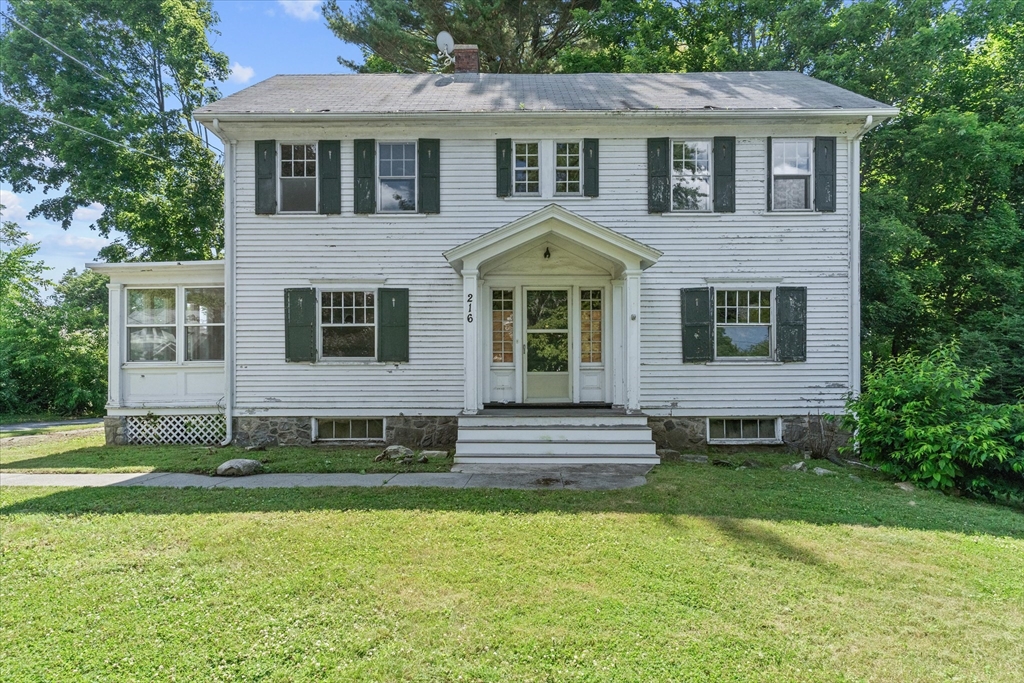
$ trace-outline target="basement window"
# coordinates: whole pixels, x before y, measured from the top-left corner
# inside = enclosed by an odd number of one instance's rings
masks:
[[[316,426],[316,433],[315,440],[320,441],[380,441],[384,439],[384,418],[319,418],[315,420]]]
[[[774,417],[746,417],[742,418],[709,418],[707,427],[708,443],[713,444],[777,444],[782,442],[779,436],[779,419]]]

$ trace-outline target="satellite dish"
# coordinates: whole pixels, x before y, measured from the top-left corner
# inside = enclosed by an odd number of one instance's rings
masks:
[[[446,31],[441,31],[436,38],[436,44],[440,52],[446,55],[450,55],[454,48],[454,40],[450,33]]]

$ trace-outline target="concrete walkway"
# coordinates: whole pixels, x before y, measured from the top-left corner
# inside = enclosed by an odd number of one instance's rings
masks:
[[[77,487],[133,486],[179,488],[194,487],[210,489],[239,488],[356,487],[417,487],[460,488],[609,490],[631,488],[644,485],[647,479],[641,472],[603,471],[599,468],[590,472],[561,468],[539,468],[532,472],[449,473],[350,474],[346,473],[311,474],[261,474],[244,477],[221,477],[181,473],[143,473],[56,474],[0,473],[0,486]]]
[[[102,426],[103,422],[103,418],[84,418],[74,420],[47,422],[30,422],[5,425],[0,425],[0,432],[7,434],[53,427],[85,425],[91,425]]]

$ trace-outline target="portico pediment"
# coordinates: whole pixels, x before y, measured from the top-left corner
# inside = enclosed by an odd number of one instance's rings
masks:
[[[545,270],[550,270],[569,255],[572,261],[582,267],[603,270],[616,278],[626,271],[639,271],[650,267],[661,257],[661,252],[555,204],[551,204],[445,252],[444,256],[457,272],[470,271],[483,272],[491,269],[502,270],[513,267],[520,272],[534,250],[538,252],[531,259]],[[538,260],[548,253],[547,263]]]

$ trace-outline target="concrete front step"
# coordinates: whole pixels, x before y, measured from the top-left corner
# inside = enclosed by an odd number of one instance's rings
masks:
[[[643,457],[626,455],[586,456],[573,457],[567,456],[550,456],[538,455],[530,456],[514,453],[480,456],[455,456],[455,465],[452,471],[459,472],[464,465],[484,466],[489,465],[516,466],[553,466],[557,465],[576,466],[601,465],[639,465],[652,466],[660,464],[660,459],[657,455]],[[483,472],[487,469],[478,467],[472,471]]]
[[[459,427],[474,428],[547,427],[570,428],[589,428],[637,426],[647,427],[647,416],[642,414],[628,415],[622,414],[594,415],[580,414],[542,415],[516,414],[513,410],[501,415],[490,415],[485,412],[477,415],[463,415],[459,417]]]
[[[529,427],[525,426],[503,427],[460,427],[458,433],[459,442],[528,442],[532,441],[563,442],[576,442],[580,441],[626,443],[651,442],[651,430],[645,426],[627,425],[628,426],[582,427]]]
[[[603,455],[656,456],[656,446],[652,440],[636,442],[615,442],[582,440],[574,441],[553,441],[549,440],[535,441],[464,441],[460,439],[456,445],[456,456],[498,454],[511,452],[526,455],[602,456]]]

